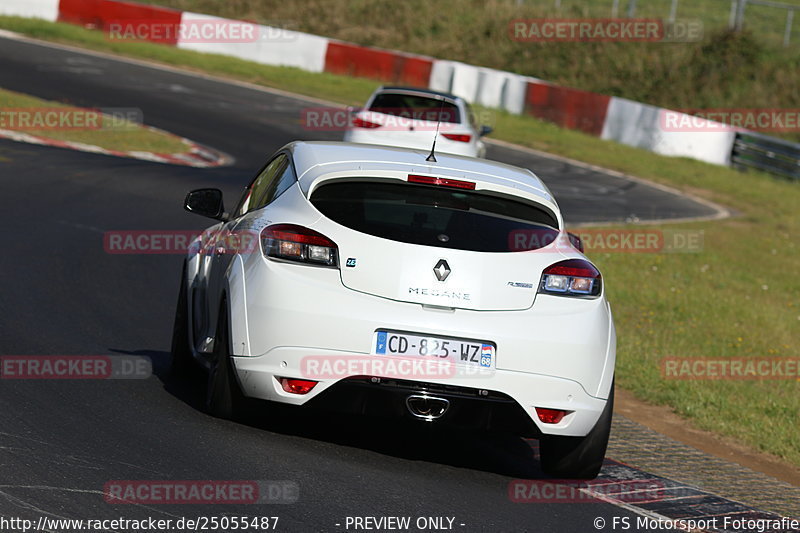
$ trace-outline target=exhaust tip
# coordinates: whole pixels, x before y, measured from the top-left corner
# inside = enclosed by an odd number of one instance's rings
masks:
[[[410,413],[416,417],[428,421],[433,421],[442,417],[447,411],[450,405],[449,400],[441,398],[425,395],[411,395],[406,398],[406,405]]]

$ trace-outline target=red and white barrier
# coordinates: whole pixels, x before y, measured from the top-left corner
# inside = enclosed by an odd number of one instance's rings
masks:
[[[679,113],[621,98],[613,97],[610,101],[601,134],[601,138],[644,149],[663,155],[687,157],[719,165],[729,165],[735,134],[731,129],[722,124]],[[691,119],[693,128],[681,131],[669,131],[665,129],[663,121],[665,113]]]
[[[526,112],[537,117],[554,123],[562,127],[580,130],[593,135],[599,136],[602,132],[610,97],[604,95],[553,85],[546,82],[528,82],[525,104]]]
[[[176,44],[178,48],[233,57],[262,64],[294,67],[313,72],[323,72],[325,67],[325,57],[328,39],[314,35],[281,28],[244,23],[253,35],[252,39],[249,33],[238,37],[229,36],[225,39],[200,39],[190,36],[179,38]],[[234,24],[242,24],[241,22],[197,13],[183,12],[181,22],[185,29],[207,25],[223,31],[227,29],[235,30]]]
[[[230,56],[262,64],[294,67],[313,72],[327,72],[342,75],[368,78],[396,84],[425,87],[458,95],[469,102],[518,114],[526,113],[568,128],[665,155],[688,157],[720,165],[728,165],[735,134],[723,128],[699,128],[695,131],[666,131],[660,124],[663,109],[624,99],[559,86],[533,78],[453,61],[448,61],[395,51],[372,48],[279,28],[249,24],[257,32],[257,39],[197,39],[173,32],[167,37],[149,39],[184,49]],[[121,21],[160,24],[183,28],[193,24],[218,26],[245,25],[249,23],[120,0],[0,0],[0,14],[56,20],[112,31],[112,25]]]
[[[429,88],[434,90],[451,93],[461,97],[471,103],[476,103],[485,107],[503,109],[513,114],[523,113],[528,81],[539,81],[539,80],[507,72],[473,66],[458,62],[441,60],[434,60],[430,77]]]
[[[399,84],[417,86],[427,86],[430,78],[433,62],[432,58],[388,50],[366,47],[344,42],[332,40],[328,42],[325,57],[325,71],[335,74],[369,78]]]
[[[177,27],[181,20],[181,11],[161,7],[114,0],[60,0],[58,15],[58,21],[75,24],[98,29],[108,32],[113,29],[113,25],[129,21],[136,24],[146,24],[157,25],[161,28],[169,26]],[[175,45],[177,41],[176,37],[159,33],[156,41],[163,44]]]
[[[480,68],[470,65],[458,62],[453,62],[453,69],[451,93],[462,98],[469,102],[477,102],[480,86]]]
[[[485,107],[502,109],[514,114],[521,114],[524,109],[524,104],[528,81],[537,81],[532,78],[492,69],[481,69],[479,88],[475,102]]]
[[[0,15],[25,17],[42,19],[53,22],[57,20],[59,11],[59,0],[3,0],[0,4]]]

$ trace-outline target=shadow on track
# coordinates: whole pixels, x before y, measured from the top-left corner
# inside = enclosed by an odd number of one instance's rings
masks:
[[[334,445],[362,449],[406,460],[436,463],[462,468],[488,472],[510,477],[534,479],[547,477],[541,472],[534,449],[524,440],[514,435],[471,431],[462,431],[432,427],[424,422],[401,421],[372,417],[347,415],[315,409],[301,408],[260,400],[251,400],[238,423],[260,430],[276,434],[325,442]],[[192,369],[190,375],[177,378],[170,377],[168,372],[171,355],[167,352],[143,350],[128,352],[116,351],[120,353],[148,356],[153,360],[154,373],[162,382],[167,392],[198,411],[203,412],[202,401],[205,390],[205,372],[198,366]]]

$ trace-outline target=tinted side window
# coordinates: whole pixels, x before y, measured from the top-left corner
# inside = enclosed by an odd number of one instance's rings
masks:
[[[473,129],[478,130],[478,124],[476,119],[476,115],[474,111],[469,104],[465,104],[467,114],[469,122]]]
[[[270,192],[273,188],[276,180],[280,177],[283,172],[288,165],[287,159],[285,155],[280,155],[273,160],[254,184],[249,211],[256,210],[268,204],[271,200]]]
[[[287,158],[284,154],[280,154],[267,165],[259,174],[245,193],[245,197],[237,211],[237,216],[260,208],[267,204],[262,202],[274,180],[278,177],[288,164]]]
[[[327,217],[342,225],[363,233],[406,243],[485,252],[523,251],[512,246],[510,239],[517,233],[534,231],[544,245],[552,241],[558,235],[558,223],[554,215],[545,208],[523,200],[489,193],[422,185],[357,181],[337,182],[321,185],[311,196],[311,203]]]
[[[283,166],[279,176],[272,180],[268,189],[265,194],[264,198],[263,205],[268,205],[275,199],[292,186],[297,180],[292,165],[287,163],[285,166]]]

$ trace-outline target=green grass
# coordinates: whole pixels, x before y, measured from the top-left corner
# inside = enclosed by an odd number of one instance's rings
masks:
[[[497,114],[497,137],[660,182],[726,205],[739,214],[727,220],[660,226],[654,228],[704,230],[704,245],[701,253],[646,254],[588,253],[603,272],[618,331],[618,384],[645,401],[669,406],[701,428],[740,439],[743,443],[800,465],[800,381],[684,381],[664,380],[659,365],[663,357],[705,357],[718,359],[736,357],[800,357],[800,263],[800,190],[796,184],[755,173],[743,173],[682,158],[666,158],[523,117]]]
[[[173,135],[148,129],[138,124],[107,115],[96,115],[101,110],[85,110],[11,91],[0,88],[0,109],[9,114],[3,124],[2,129],[12,130],[50,139],[77,142],[117,151],[147,151],[167,154],[185,152],[187,148],[179,138]],[[29,118],[29,125],[35,120],[43,121],[47,115],[53,120],[58,120],[63,117],[76,127],[34,129],[28,126],[19,127],[23,114]]]
[[[503,26],[509,19],[542,16],[568,18],[610,18],[612,14],[612,0],[561,0],[559,9],[553,0],[523,0],[519,6],[516,0],[452,0],[445,21],[439,6],[419,0],[404,1],[405,7],[386,0],[351,0],[345,4],[336,0],[305,0],[289,3],[272,0],[239,0],[224,2],[213,0],[141,0],[142,2],[195,12],[216,14],[225,17],[255,20],[266,24],[285,23],[300,30],[366,44],[385,46],[396,46],[398,34],[425,36],[431,30],[437,31],[439,37],[446,37],[444,30],[460,29],[461,35],[479,23],[485,28],[496,25]],[[745,12],[745,27],[767,43],[782,46],[786,19],[786,10],[749,4]],[[729,0],[679,0],[676,18],[701,20],[707,31],[716,31],[728,27],[731,4]],[[671,0],[637,0],[634,17],[668,19],[671,7]],[[800,48],[800,21],[795,20],[791,44]],[[628,0],[620,0],[617,17],[627,17]],[[436,46],[429,42],[406,42],[402,49],[412,46]],[[382,15],[399,10],[401,16],[386,20]],[[800,5],[800,0],[781,0],[785,4]],[[315,16],[322,12],[326,13],[325,17]]]
[[[761,40],[773,46],[782,46],[786,19],[786,10],[771,7],[748,5],[745,12],[745,28]],[[676,19],[693,19],[700,20],[708,32],[728,28],[731,2],[726,0],[679,0]],[[599,17],[606,17],[611,15],[611,2],[606,0],[561,0],[561,13],[587,13],[586,16]],[[671,0],[638,0],[636,4],[635,17],[667,19],[670,12]],[[800,21],[795,19],[793,37],[789,44],[796,49],[800,48]],[[553,3],[546,0],[536,0],[531,4],[548,8],[551,14],[558,14],[557,10],[553,9]],[[621,0],[618,16],[623,17],[627,16],[628,1]],[[800,5],[800,0],[780,0],[786,4]]]
[[[591,254],[604,274],[618,332],[618,384],[644,400],[671,407],[699,427],[733,437],[756,449],[774,454],[800,466],[800,445],[797,422],[800,418],[800,381],[675,381],[662,379],[660,368],[661,357],[798,357],[800,350],[800,243],[800,216],[797,209],[800,192],[797,185],[758,173],[742,173],[684,158],[669,158],[602,140],[527,117],[493,111],[494,137],[588,162],[663,183],[725,205],[739,213],[734,219],[673,225],[668,227],[705,230],[704,249],[696,254]],[[96,33],[69,26],[0,17],[0,26],[45,38],[201,70],[349,104],[362,103],[377,82],[307,73],[295,69],[261,66],[236,60],[147,44],[111,42]]]
[[[700,19],[704,24],[705,37],[701,42],[679,43],[604,42],[550,43],[517,42],[509,37],[509,22],[520,18],[608,18],[611,14],[611,0],[562,0],[560,11],[554,8],[554,0],[525,0],[518,6],[516,0],[451,0],[444,9],[441,3],[422,0],[393,1],[389,0],[304,0],[293,2],[274,0],[149,0],[154,3],[197,12],[283,25],[299,30],[362,44],[419,53],[529,75],[562,85],[677,109],[733,108],[799,108],[800,99],[800,15],[795,22],[796,30],[792,47],[785,49],[780,45],[784,26],[785,10],[749,5],[746,11],[749,31],[741,36],[726,33],[730,0],[680,0],[678,18]],[[636,17],[667,17],[671,0],[638,0]],[[620,16],[624,16],[628,0],[620,0]]]

